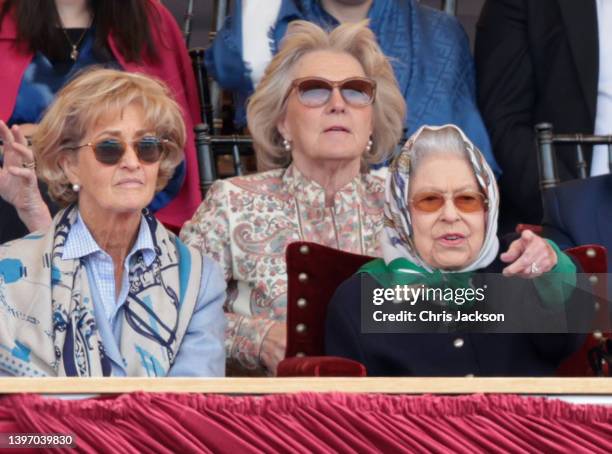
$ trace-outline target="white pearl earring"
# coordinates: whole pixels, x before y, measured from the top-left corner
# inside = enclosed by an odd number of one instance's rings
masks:
[[[368,141],[368,142],[365,149],[365,153],[369,153],[371,151],[373,144],[373,142],[371,138]]]
[[[290,153],[292,148],[291,145],[290,141],[286,140],[288,139],[283,139],[283,146],[286,152],[289,153]]]
[[[72,185],[72,189],[73,191],[78,193],[80,190],[80,185],[76,183]]]

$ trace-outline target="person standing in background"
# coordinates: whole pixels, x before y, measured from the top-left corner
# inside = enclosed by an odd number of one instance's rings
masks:
[[[16,124],[25,136],[33,135],[37,123],[59,89],[71,80],[80,70],[94,65],[147,74],[165,82],[181,107],[187,130],[185,158],[164,190],[157,194],[150,207],[162,222],[180,226],[195,211],[201,199],[193,133],[193,124],[200,121],[196,83],[180,31],[172,15],[160,2],[152,0],[109,1],[93,0],[0,0],[0,54],[4,67],[0,75],[0,119],[10,127]],[[35,206],[10,206],[20,201],[15,197],[20,185],[33,185],[33,168],[29,176],[11,174],[7,168],[0,168],[0,243],[24,235],[31,227],[39,225],[41,220],[51,221],[45,204]]]
[[[503,210],[500,222],[500,234],[513,231],[517,223],[541,224],[542,218],[542,205],[538,182],[538,165],[534,126],[542,121],[552,123],[556,133],[611,134],[612,128],[612,59],[612,8],[612,4],[604,0],[590,0],[578,2],[569,0],[487,0],[482,10],[477,27],[475,53],[479,105],[491,136],[495,156],[504,171],[500,181]],[[561,181],[578,177],[574,153],[557,146],[556,166]],[[593,176],[608,173],[607,150],[596,147],[593,153],[588,149],[584,149],[587,171]]]
[[[414,0],[243,0],[236,2],[233,14],[229,16],[206,55],[206,65],[209,72],[224,88],[234,91],[236,95],[236,126],[241,127],[246,123],[244,104],[260,81],[266,67],[279,48],[290,22],[299,19],[307,20],[329,30],[344,22],[357,22],[366,18],[384,54],[388,56],[408,108],[404,126],[410,135],[424,124],[437,124],[454,123],[461,127],[482,151],[498,176],[499,168],[492,154],[489,138],[476,104],[474,69],[467,36],[458,21],[445,13],[421,5]]]

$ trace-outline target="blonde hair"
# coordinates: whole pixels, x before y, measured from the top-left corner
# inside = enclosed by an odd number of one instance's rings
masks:
[[[38,176],[47,183],[50,196],[62,207],[77,202],[77,195],[60,165],[61,157],[80,152],[68,148],[80,146],[89,129],[111,115],[119,114],[130,105],[142,108],[145,124],[158,136],[169,140],[161,159],[157,180],[156,190],[163,189],[174,172],[175,168],[182,162],[186,133],[181,109],[171,96],[165,85],[160,81],[144,75],[108,69],[92,68],[86,70],[61,89],[53,102],[46,112],[32,139],[32,146],[36,159]]]
[[[286,108],[286,96],[292,84],[290,73],[296,62],[309,52],[324,50],[347,53],[357,59],[363,68],[366,76],[376,81],[376,98],[373,104],[374,127],[372,135],[373,147],[363,157],[368,164],[379,162],[392,154],[401,137],[406,109],[406,103],[400,91],[391,66],[387,58],[382,52],[372,31],[367,27],[368,21],[342,24],[329,33],[313,23],[299,20],[291,23],[288,34],[284,39],[279,52],[268,65],[262,79],[247,105],[247,119],[257,155],[259,170],[288,166],[291,158],[282,145],[283,139],[276,127]]]

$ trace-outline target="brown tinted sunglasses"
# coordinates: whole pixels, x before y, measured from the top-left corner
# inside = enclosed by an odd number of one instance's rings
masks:
[[[472,213],[482,211],[488,209],[488,201],[482,193],[476,192],[467,191],[453,194],[452,199],[455,207],[460,211],[466,213]],[[446,198],[443,193],[430,191],[416,194],[411,200],[412,206],[416,209],[423,212],[430,213],[436,212],[444,206]]]
[[[92,147],[96,160],[101,163],[107,165],[114,165],[118,163],[126,152],[128,143],[120,139],[114,138],[107,138],[95,142],[91,142],[74,147],[67,148],[70,150],[76,150],[85,147]],[[169,139],[163,139],[153,136],[145,136],[132,142],[131,144],[137,155],[139,160],[144,163],[154,163],[160,160],[165,148],[169,143]]]

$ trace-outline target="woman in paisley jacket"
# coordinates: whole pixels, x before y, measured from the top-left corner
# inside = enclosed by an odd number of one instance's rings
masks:
[[[388,60],[382,53],[366,23],[344,24],[328,33],[312,23],[295,21],[279,52],[272,60],[248,105],[247,113],[249,128],[253,137],[260,169],[274,169],[262,173],[215,182],[191,222],[184,226],[180,237],[187,243],[198,247],[221,263],[230,286],[225,306],[229,323],[226,335],[226,353],[231,371],[274,374],[278,363],[284,356],[286,340],[286,300],[287,286],[285,248],[293,241],[306,240],[357,253],[379,256],[378,235],[382,228],[382,210],[384,199],[384,181],[364,171],[368,165],[391,153],[400,139],[406,107]]]

